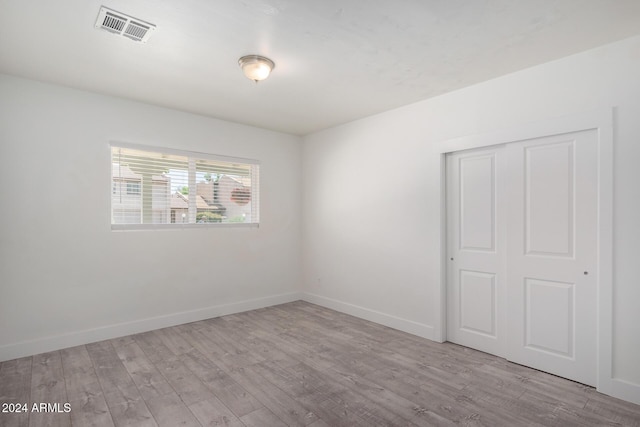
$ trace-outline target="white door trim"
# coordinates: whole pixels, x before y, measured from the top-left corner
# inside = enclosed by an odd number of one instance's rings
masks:
[[[441,198],[440,221],[441,225],[440,246],[441,260],[438,314],[436,312],[435,338],[441,342],[446,340],[446,312],[447,308],[446,293],[446,252],[447,248],[446,227],[446,187],[445,154],[458,151],[566,133],[595,129],[598,133],[598,273],[597,281],[598,295],[597,321],[598,329],[597,345],[598,353],[597,390],[608,395],[614,394],[612,361],[613,329],[613,198],[613,131],[614,108],[610,107],[531,123],[490,133],[465,136],[447,140],[434,145],[434,153],[441,155],[441,180],[440,184]]]

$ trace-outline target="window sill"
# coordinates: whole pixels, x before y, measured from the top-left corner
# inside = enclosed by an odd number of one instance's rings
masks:
[[[228,228],[259,228],[259,223],[209,223],[187,224],[177,224],[174,223],[170,224],[111,224],[111,231],[133,231],[156,230],[192,230]]]

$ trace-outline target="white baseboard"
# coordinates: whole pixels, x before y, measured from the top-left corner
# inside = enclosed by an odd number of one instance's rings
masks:
[[[611,391],[610,395],[617,398],[640,405],[640,384],[637,384],[614,378],[611,384]]]
[[[286,303],[301,300],[301,293],[294,292],[290,293],[243,301],[165,315],[91,329],[72,332],[60,335],[15,343],[0,346],[0,361],[4,361],[61,349],[148,331],[192,322]]]
[[[367,308],[340,301],[314,294],[308,293],[301,293],[302,300],[328,308],[389,327],[418,336],[435,341],[436,335],[434,326],[424,324],[401,318]]]

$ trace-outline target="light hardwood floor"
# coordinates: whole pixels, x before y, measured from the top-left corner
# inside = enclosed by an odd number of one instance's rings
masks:
[[[56,403],[72,405],[69,413],[46,413],[0,414],[0,425],[5,426],[283,426],[427,426],[431,425],[508,426],[594,426],[613,425],[640,426],[640,406],[602,395],[589,387],[508,362],[503,359],[449,343],[439,344],[304,302],[296,302],[273,307],[212,319],[4,362],[0,366],[0,402],[7,403]]]

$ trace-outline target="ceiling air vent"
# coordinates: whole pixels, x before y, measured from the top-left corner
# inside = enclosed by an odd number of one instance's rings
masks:
[[[95,24],[95,28],[100,28],[121,36],[123,36],[138,42],[146,43],[152,32],[155,30],[156,26],[138,19],[107,8],[103,6],[100,10],[98,17]]]

